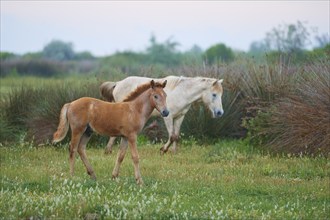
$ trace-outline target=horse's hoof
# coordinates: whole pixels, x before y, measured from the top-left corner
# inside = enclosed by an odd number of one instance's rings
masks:
[[[105,155],[109,155],[112,154],[112,150],[105,150],[104,153]]]

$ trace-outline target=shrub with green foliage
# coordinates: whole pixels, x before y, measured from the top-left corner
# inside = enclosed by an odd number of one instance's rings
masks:
[[[63,63],[56,61],[44,59],[9,59],[7,60],[1,61],[0,67],[1,71],[0,77],[4,77],[14,72],[18,74],[19,75],[32,75],[36,76],[49,77],[58,75],[66,71],[68,67],[68,66]]]

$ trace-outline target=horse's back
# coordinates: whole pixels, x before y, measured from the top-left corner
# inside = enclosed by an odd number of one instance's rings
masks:
[[[113,97],[114,95],[115,102],[120,102],[124,100],[127,96],[139,86],[146,83],[152,81],[150,80],[154,80],[158,82],[163,82],[161,81],[167,80],[167,85],[164,89],[166,93],[169,84],[170,85],[174,83],[171,83],[175,81],[180,77],[174,76],[168,76],[164,78],[152,78],[146,77],[130,76],[116,83],[116,86],[113,92]]]

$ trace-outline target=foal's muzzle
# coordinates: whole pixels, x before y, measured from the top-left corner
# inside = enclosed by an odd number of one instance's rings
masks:
[[[166,109],[162,111],[161,112],[161,116],[163,117],[167,117],[169,115],[169,111]]]

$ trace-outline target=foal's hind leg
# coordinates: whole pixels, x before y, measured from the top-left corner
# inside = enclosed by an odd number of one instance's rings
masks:
[[[70,145],[69,154],[70,172],[71,176],[75,175],[74,174],[75,154],[77,151],[78,146],[80,142],[83,132],[79,131],[77,131],[73,130],[72,133]]]
[[[91,136],[84,134],[83,134],[81,138],[80,143],[78,148],[78,152],[80,156],[81,160],[82,160],[87,170],[87,172],[91,177],[92,179],[96,180],[96,176],[94,171],[92,167],[87,158],[85,150],[86,150],[86,146],[88,142],[89,141]]]

